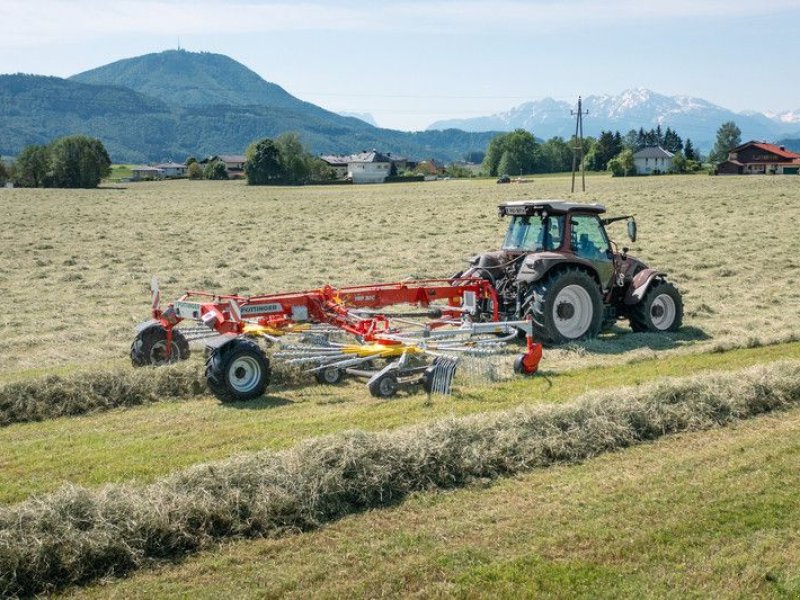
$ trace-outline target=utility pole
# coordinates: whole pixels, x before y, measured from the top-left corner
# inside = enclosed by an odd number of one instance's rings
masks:
[[[570,110],[571,116],[576,116],[576,127],[574,139],[572,170],[572,185],[571,190],[574,194],[575,188],[576,163],[579,153],[580,158],[582,185],[582,191],[586,192],[585,181],[585,170],[583,144],[583,115],[588,114],[588,110],[584,112],[582,109],[582,100],[580,95],[578,99],[577,111]]]

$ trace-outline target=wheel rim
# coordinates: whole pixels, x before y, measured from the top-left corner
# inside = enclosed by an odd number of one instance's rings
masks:
[[[581,285],[574,284],[564,287],[557,295],[553,307],[553,320],[555,327],[560,335],[568,339],[577,339],[586,333],[591,324],[593,316],[593,304],[588,291]]]
[[[660,294],[652,302],[650,308],[650,317],[653,327],[659,330],[666,330],[673,324],[676,314],[676,308],[674,299],[667,294]]]
[[[326,383],[333,384],[337,383],[339,379],[339,372],[337,368],[333,367],[328,367],[323,372],[323,378]]]
[[[261,380],[262,369],[260,364],[255,358],[248,356],[242,356],[233,360],[228,370],[228,381],[231,388],[239,393],[247,393],[257,389]]]
[[[396,389],[395,381],[390,377],[383,377],[379,383],[379,387],[380,395],[385,397],[393,395]]]
[[[177,362],[180,358],[180,351],[175,341],[172,342],[169,361],[166,356],[166,340],[159,340],[152,345],[149,354],[150,364],[157,366],[174,362]]]

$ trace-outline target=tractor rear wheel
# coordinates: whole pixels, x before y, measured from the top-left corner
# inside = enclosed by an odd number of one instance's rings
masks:
[[[675,286],[666,280],[656,280],[650,287],[642,300],[631,308],[629,318],[631,328],[636,332],[661,332],[678,330],[682,324],[683,312],[683,303],[681,294]]]
[[[533,292],[530,298],[528,311],[532,317],[535,337],[554,344],[562,344],[595,337],[600,331],[603,318],[603,303],[599,286],[592,276],[580,269],[569,269],[554,273],[541,282],[533,285]]]
[[[155,325],[138,332],[131,346],[130,353],[131,361],[134,367],[149,366],[160,366],[188,359],[190,352],[188,342],[181,332],[176,329],[172,330],[171,354],[167,358],[167,331],[162,325]]]
[[[217,398],[224,402],[245,401],[262,396],[270,380],[270,366],[269,361],[263,350],[254,342],[244,339],[236,339],[214,350],[206,361],[206,369],[205,373],[208,387]]]

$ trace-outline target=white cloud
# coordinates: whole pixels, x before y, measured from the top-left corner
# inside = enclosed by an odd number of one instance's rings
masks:
[[[308,1],[295,3],[246,0],[223,2],[215,0],[35,0],[4,0],[0,6],[0,46],[7,47],[86,41],[124,35],[212,35],[262,33],[285,31],[377,31],[478,33],[484,31],[525,31],[533,35],[548,31],[567,29],[577,24],[595,26],[637,20],[694,18],[712,16],[719,19],[752,14],[752,3],[736,0],[672,0],[665,2],[622,0],[603,2],[588,0],[557,1],[553,0],[482,2],[475,1],[431,0],[426,2],[415,0],[400,3],[332,2]],[[798,6],[797,0],[774,0],[767,5],[758,7],[759,15],[779,13]]]

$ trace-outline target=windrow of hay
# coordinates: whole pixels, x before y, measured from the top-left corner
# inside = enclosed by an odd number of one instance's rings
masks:
[[[147,486],[111,485],[95,490],[71,487],[0,510],[0,595],[31,594],[108,575],[119,575],[155,559],[176,558],[230,536],[263,536],[310,529],[345,515],[397,502],[413,491],[459,486],[475,480],[513,474],[562,462],[574,462],[672,433],[708,429],[759,414],[800,405],[800,362],[784,362],[737,372],[669,380],[650,385],[590,394],[568,405],[527,407],[510,411],[446,420],[386,433],[353,432],[311,440],[285,452],[264,452],[194,467]]]
[[[120,368],[98,371],[79,372],[69,375],[53,375],[0,385],[0,427],[16,423],[42,420],[108,410],[119,407],[146,404],[170,398],[188,397],[207,393],[202,371],[196,364],[184,363],[161,368],[126,369]]]

